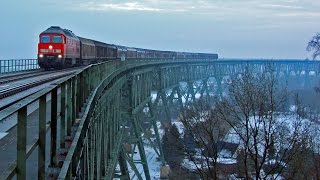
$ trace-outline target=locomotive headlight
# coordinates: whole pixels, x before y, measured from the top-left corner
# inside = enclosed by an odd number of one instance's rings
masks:
[[[49,45],[49,46],[50,51],[53,47],[52,45]]]
[[[43,58],[43,54],[39,54],[39,58]]]
[[[62,55],[60,54],[59,53],[58,58],[62,58]]]

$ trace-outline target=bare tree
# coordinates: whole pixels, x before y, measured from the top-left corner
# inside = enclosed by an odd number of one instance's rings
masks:
[[[307,51],[314,51],[313,55],[313,59],[317,59],[315,58],[320,55],[320,33],[319,33],[313,37],[308,43],[307,47]]]
[[[306,120],[306,108],[297,100],[294,102],[296,107],[294,112],[288,112],[288,98],[294,98],[287,90],[286,86],[278,83],[274,71],[270,68],[262,73],[253,73],[249,70],[233,79],[228,89],[228,96],[202,99],[197,101],[192,105],[187,107],[181,114],[180,119],[184,126],[184,133],[188,140],[185,144],[185,152],[196,168],[199,175],[202,179],[218,179],[233,172],[225,172],[219,163],[219,142],[225,140],[231,132],[237,136],[236,140],[240,147],[237,160],[238,169],[237,176],[249,179],[267,179],[281,177],[292,179],[300,179],[295,177],[305,178],[307,174],[313,174],[312,177],[319,177],[319,140],[314,139],[319,136],[318,125],[311,129],[310,121]]]
[[[177,126],[173,125],[167,130],[166,130],[164,135],[162,139],[162,143],[164,154],[165,159],[169,166],[170,166],[171,172],[169,176],[170,179],[197,179],[197,176],[191,172],[181,167],[182,160],[184,159],[184,148],[183,144],[182,139],[178,130]]]
[[[254,177],[257,179],[266,178],[268,175],[263,169],[270,159],[274,161],[271,171],[269,167],[269,172],[272,173],[281,170],[282,157],[277,157],[273,151],[275,151],[277,145],[280,152],[281,145],[280,147],[281,142],[277,142],[279,138],[284,136],[281,124],[277,124],[276,112],[281,111],[286,102],[287,94],[285,90],[280,91],[276,85],[276,80],[272,72],[259,74],[255,74],[248,72],[243,74],[241,79],[233,79],[232,83],[229,89],[230,95],[219,107],[219,116],[230,124],[233,130],[239,137],[239,142],[243,147],[243,163],[244,173],[245,178],[250,178]],[[277,158],[277,160],[271,159],[273,158]]]
[[[170,168],[175,168],[178,166],[180,166],[181,161],[183,158],[183,154],[181,153],[183,150],[183,144],[178,130],[176,126],[174,125],[173,125],[166,131],[163,137],[162,143],[163,143],[164,150],[164,154],[165,158],[167,161]]]
[[[220,118],[228,122],[234,132],[238,135],[240,144],[242,145],[242,161],[238,162],[242,164],[244,177],[248,179],[252,178],[261,179],[278,177],[287,171],[288,165],[292,163],[301,151],[305,146],[310,150],[308,142],[315,137],[309,131],[309,127],[299,115],[304,113],[298,113],[302,108],[297,104],[296,112],[290,114],[284,113],[287,101],[290,95],[286,90],[286,86],[283,87],[278,84],[275,74],[271,69],[260,74],[254,74],[249,71],[243,74],[241,79],[233,79],[232,83],[229,89],[230,95],[221,102],[219,106],[215,106],[220,110],[217,111]],[[303,168],[307,168],[305,165]]]
[[[185,153],[190,161],[193,163],[193,167],[195,167],[199,176],[203,179],[219,179],[219,177],[223,172],[218,165],[218,157],[219,149],[221,145],[220,141],[224,138],[230,127],[227,123],[222,121],[215,116],[216,112],[216,109],[212,108],[212,102],[218,102],[217,98],[208,96],[203,99],[194,102],[192,106],[186,109],[181,115],[180,119],[183,124],[184,128],[184,137]]]
[[[314,114],[314,112],[310,112],[307,106],[301,103],[301,100],[298,95],[295,95],[296,112],[295,113],[300,123],[297,127],[299,127],[296,133],[298,137],[292,148],[286,153],[286,157],[291,161],[288,161],[286,170],[283,174],[286,179],[320,179],[320,155],[319,157],[320,151],[320,141],[319,137],[320,135],[319,124],[312,119],[309,118],[313,116],[308,113]]]

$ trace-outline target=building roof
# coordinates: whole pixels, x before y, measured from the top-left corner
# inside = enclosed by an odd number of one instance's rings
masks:
[[[227,150],[231,152],[232,155],[237,151],[239,144],[227,142],[222,141],[218,141],[216,145],[217,151],[219,152],[223,150]]]

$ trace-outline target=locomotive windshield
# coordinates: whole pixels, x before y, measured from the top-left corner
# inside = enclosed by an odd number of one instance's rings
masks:
[[[44,35],[46,36],[41,36],[41,43],[49,43],[50,41],[50,36]]]
[[[53,36],[52,41],[54,43],[62,43],[62,37],[60,36]]]

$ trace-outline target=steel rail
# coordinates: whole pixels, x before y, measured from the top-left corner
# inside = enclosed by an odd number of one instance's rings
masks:
[[[37,71],[34,71],[30,72],[22,73],[18,73],[2,76],[0,76],[0,84],[3,84],[15,81],[24,79],[37,76],[42,75],[48,74],[51,72]]]
[[[9,74],[0,75],[0,84],[4,84],[7,83],[24,79],[40,76],[53,73],[61,72],[65,72],[66,70],[70,70],[79,69],[79,67],[75,67],[77,68],[70,68],[61,70],[47,71],[41,70],[37,70],[26,72],[21,72]]]
[[[24,91],[28,89],[45,83],[61,78],[69,75],[75,73],[73,72],[67,72],[69,73],[64,73],[59,75],[53,76],[46,78],[34,81],[33,81],[29,83],[22,84],[11,88],[0,90],[0,98],[2,98],[10,96],[16,94],[16,93]]]

